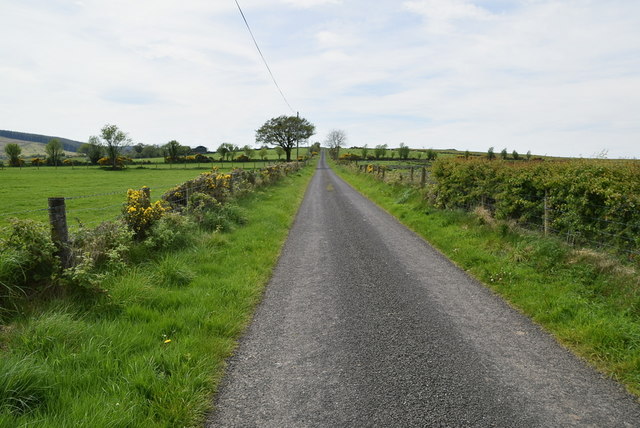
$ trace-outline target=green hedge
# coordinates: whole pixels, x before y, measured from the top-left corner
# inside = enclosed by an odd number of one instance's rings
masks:
[[[430,194],[436,206],[447,208],[472,208],[476,206],[484,206],[493,212],[496,218],[513,220],[542,227],[546,215],[549,228],[555,233],[566,234],[578,242],[588,242],[602,246],[614,246],[637,257],[640,247],[640,163],[635,161],[584,160],[530,162],[508,162],[479,159],[448,159],[439,159],[433,166]]]

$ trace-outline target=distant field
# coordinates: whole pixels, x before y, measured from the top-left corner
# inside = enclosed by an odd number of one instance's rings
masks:
[[[120,212],[121,206],[125,202],[127,189],[138,189],[144,186],[150,186],[152,199],[156,200],[168,189],[211,169],[211,164],[202,164],[199,169],[196,164],[188,164],[186,169],[183,165],[173,165],[173,169],[166,165],[151,166],[147,168],[130,168],[120,171],[112,171],[94,167],[55,167],[3,168],[0,172],[0,227],[6,226],[9,217],[27,218],[47,221],[47,197],[80,197],[67,200],[68,223],[71,228],[78,226],[78,218],[83,224],[93,225],[102,221],[115,218]],[[254,164],[250,162],[245,164],[233,163],[234,168],[243,167],[252,168]],[[226,164],[221,170],[231,170],[231,164]],[[255,166],[262,167],[262,161]],[[220,162],[213,166],[220,167]]]

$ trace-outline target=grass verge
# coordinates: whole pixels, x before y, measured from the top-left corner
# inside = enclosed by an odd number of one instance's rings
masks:
[[[236,202],[246,217],[246,225],[224,233],[197,233],[188,248],[157,255],[119,275],[111,276],[103,286],[109,293],[101,296],[65,296],[41,302],[26,315],[0,329],[0,426],[91,427],[201,426],[212,401],[212,397],[224,367],[224,360],[233,350],[238,336],[246,325],[277,260],[281,248],[314,170],[310,167],[284,179],[275,185],[257,190]]]
[[[547,329],[562,343],[604,373],[623,383],[631,393],[640,396],[640,281],[635,268],[592,250],[571,248],[558,239],[520,230],[509,224],[497,222],[481,212],[475,214],[459,211],[438,210],[429,205],[419,190],[383,183],[366,174],[359,174],[351,169],[333,165],[335,171],[354,187],[428,241],[460,267],[502,296],[511,304]]]

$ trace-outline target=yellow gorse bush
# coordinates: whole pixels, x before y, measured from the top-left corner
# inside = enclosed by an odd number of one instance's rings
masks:
[[[127,193],[127,201],[123,211],[123,217],[125,222],[135,233],[137,237],[143,237],[149,229],[156,221],[160,219],[167,209],[165,205],[164,201],[157,201],[153,203],[150,202],[147,191],[143,189],[139,190],[129,189]]]

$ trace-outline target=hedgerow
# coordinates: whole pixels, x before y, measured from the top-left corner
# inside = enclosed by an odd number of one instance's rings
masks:
[[[437,207],[469,209],[479,205],[489,209],[496,218],[515,220],[522,223],[541,226],[546,221],[549,229],[558,234],[568,234],[575,240],[616,247],[625,251],[636,252],[640,246],[640,163],[629,161],[591,160],[547,161],[543,162],[504,162],[475,159],[440,159],[433,166],[429,191],[430,198]]]

